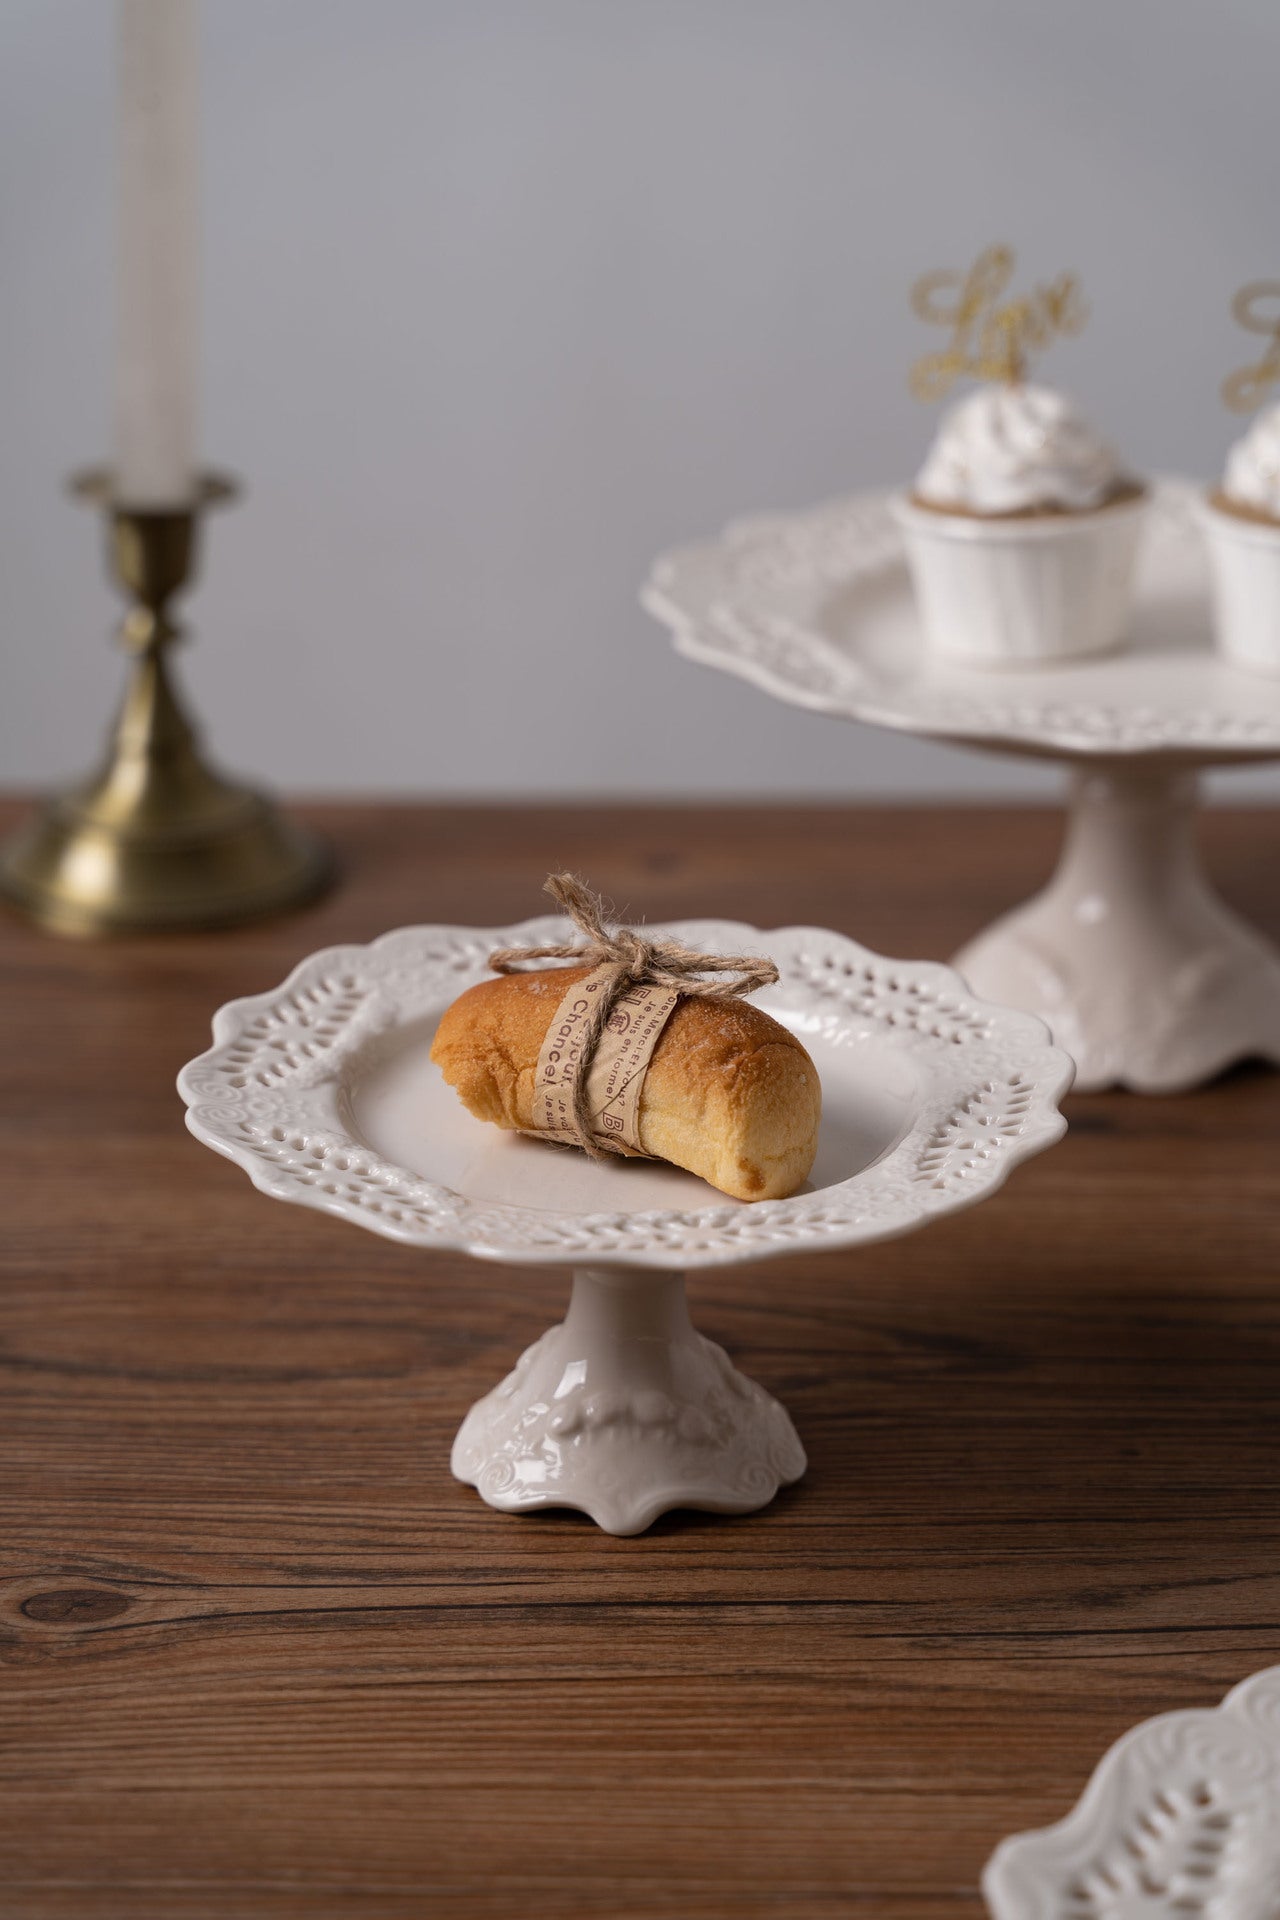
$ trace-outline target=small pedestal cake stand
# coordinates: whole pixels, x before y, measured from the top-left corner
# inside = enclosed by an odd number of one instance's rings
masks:
[[[502,1132],[471,1117],[427,1057],[438,1017],[462,990],[486,976],[494,948],[565,940],[568,922],[544,918],[497,930],[420,926],[311,956],[277,990],[225,1005],[214,1019],[214,1047],[184,1068],[179,1081],[193,1134],[241,1166],[267,1195],[321,1209],[401,1242],[515,1264],[566,1264],[575,1274],[569,1312],[466,1417],[453,1448],[453,1472],[499,1509],[576,1506],[613,1534],[637,1533],[673,1506],[741,1513],[763,1505],[804,1471],[805,1457],[786,1411],[691,1326],[684,1299],[685,1271],[887,1239],[991,1194],[1018,1161],[1054,1142],[1064,1129],[1057,1105],[1071,1081],[1071,1064],[1034,1017],[978,1002],[952,971],[935,964],[885,961],[838,934],[800,927],[768,933],[732,922],[681,923],[668,931],[704,951],[769,953],[782,976],[757,1002],[804,1039],[823,1079],[824,1115],[817,1161],[807,1188],[788,1200],[739,1204],[673,1167],[638,1159],[598,1165],[577,1152]]]
[[[1212,649],[1206,560],[1188,485],[1174,480],[1155,489],[1140,569],[1132,645],[1116,655],[1054,667],[997,672],[938,664],[924,650],[902,547],[882,494],[860,495],[798,515],[741,522],[714,542],[676,552],[658,562],[643,598],[688,657],[748,679],[776,697],[819,711],[985,750],[1053,759],[1071,769],[1070,813],[1062,862],[1044,892],[982,933],[955,958],[974,991],[1039,1013],[1076,1060],[1078,1088],[1124,1085],[1149,1093],[1186,1089],[1249,1054],[1280,1060],[1280,956],[1213,893],[1197,862],[1192,834],[1199,770],[1280,757],[1280,681],[1230,667]]]

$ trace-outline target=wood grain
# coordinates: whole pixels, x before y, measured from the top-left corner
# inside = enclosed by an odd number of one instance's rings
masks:
[[[308,914],[230,935],[93,945],[53,943],[12,919],[0,925],[3,1471],[0,1481],[0,1913],[8,1920],[283,1920],[287,1916],[506,1918],[535,1902],[561,1920],[978,1916],[980,1866],[1003,1834],[1065,1813],[1106,1744],[1147,1713],[1215,1700],[1243,1674],[1280,1658],[1280,1579],[1272,1525],[1280,1476],[1280,1307],[1274,1186],[1280,1080],[1249,1066],[1180,1099],[1074,1098],[1069,1138],[980,1208],[883,1247],[697,1278],[698,1322],[792,1409],[812,1470],[763,1514],[734,1521],[674,1514],[636,1540],[610,1540],[576,1515],[502,1518],[448,1477],[448,1443],[463,1410],[563,1305],[563,1278],[416,1255],[317,1215],[272,1203],[185,1134],[171,1082],[223,999],[271,985],[306,951],[420,918],[496,924],[539,911],[542,874],[571,866],[633,913],[827,922],[884,951],[942,957],[1047,874],[1059,829],[1048,811],[343,806],[310,810],[338,844],[348,879]],[[1207,819],[1209,863],[1235,904],[1280,936],[1280,818],[1236,811]]]

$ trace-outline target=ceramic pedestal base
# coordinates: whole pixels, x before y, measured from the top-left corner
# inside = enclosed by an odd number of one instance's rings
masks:
[[[730,1513],[758,1510],[805,1471],[806,1457],[787,1413],[780,1404],[736,1369],[723,1349],[695,1331],[688,1316],[683,1276],[639,1269],[577,1269],[566,1319],[526,1350],[504,1382],[472,1407],[453,1444],[452,1471],[494,1507],[508,1512],[560,1505],[584,1510],[604,1531],[619,1535],[641,1533],[663,1512],[682,1507]]]
[[[976,994],[1039,1014],[1075,1061],[1077,1091],[1119,1084],[1147,1093],[1172,1092],[1199,1084],[1240,1058],[1260,1055],[1280,1063],[1280,955],[1211,891],[1200,869],[1193,844],[1195,777],[1117,761],[1076,775],[1063,859],[1047,889],[970,943],[954,961]]]

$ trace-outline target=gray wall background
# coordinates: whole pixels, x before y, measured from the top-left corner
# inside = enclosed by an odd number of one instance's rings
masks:
[[[906,287],[925,266],[965,263],[992,238],[1012,240],[1028,278],[1078,266],[1093,310],[1089,331],[1047,363],[1141,467],[1210,472],[1235,428],[1215,397],[1222,373],[1242,357],[1226,304],[1242,280],[1280,271],[1274,102],[1280,20],[1271,0],[325,0],[206,0],[203,34],[205,209],[204,450],[247,478],[247,502],[214,522],[185,670],[221,760],[295,788],[446,793],[1015,794],[1044,790],[1052,775],[805,715],[677,660],[635,599],[652,554],[740,515],[903,476],[918,462],[933,417],[907,397],[905,368],[926,343],[905,310]],[[59,496],[62,476],[106,451],[111,383],[113,11],[107,0],[0,0],[0,598],[5,692],[0,707],[0,782],[59,778],[92,758],[119,681],[96,526]],[[592,717],[637,651],[650,667],[632,735],[592,737]],[[1229,791],[1280,792],[1271,774],[1232,779]],[[553,708],[572,753],[548,754]]]

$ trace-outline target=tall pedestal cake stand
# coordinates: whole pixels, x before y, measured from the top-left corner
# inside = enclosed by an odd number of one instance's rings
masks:
[[[241,1166],[264,1193],[322,1210],[404,1243],[518,1265],[562,1264],[574,1272],[570,1310],[467,1415],[453,1448],[453,1472],[498,1509],[576,1506],[613,1534],[637,1533],[674,1506],[734,1513],[758,1509],[805,1470],[805,1456],[786,1411],[692,1327],[685,1302],[684,1273],[797,1252],[847,1247],[895,1236],[993,1193],[1017,1162],[1056,1141],[1072,1065],[1033,1016],[981,1003],[947,967],[884,960],[840,935],[805,927],[766,932],[730,922],[681,923],[669,931],[705,951],[769,953],[782,975],[757,1001],[805,1040],[823,1079],[824,1116],[817,1164],[804,1191],[784,1201],[738,1204],[674,1167],[637,1160],[598,1165],[576,1152],[505,1133],[471,1118],[427,1057],[438,1017],[463,989],[486,976],[493,948],[565,940],[569,923],[545,918],[502,929],[418,927],[312,955],[276,990],[224,1006],[214,1020],[214,1047],[184,1068],[178,1083],[193,1134]]]
[[[1125,1085],[1145,1093],[1170,1092],[1200,1083],[1243,1056],[1280,1060],[1280,955],[1216,896],[1198,864],[1193,838],[1199,771],[1280,757],[1280,681],[1230,667],[1213,652],[1206,562],[1188,484],[1170,481],[1155,489],[1140,569],[1132,645],[1121,653],[1058,667],[997,672],[936,664],[923,645],[901,543],[881,493],[860,495],[796,515],[761,518],[732,526],[717,540],[667,555],[655,567],[643,599],[688,657],[746,678],[776,697],[818,711],[992,752],[1034,756],[1066,764],[1072,785],[1062,863],[1044,891],[979,935],[954,960],[975,992],[1038,1013],[1076,1061],[1078,1088]]]

